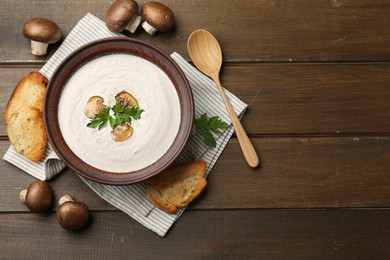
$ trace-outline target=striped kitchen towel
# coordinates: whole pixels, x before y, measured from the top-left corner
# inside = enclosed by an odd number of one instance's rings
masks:
[[[185,209],[181,209],[175,214],[168,214],[154,207],[147,198],[145,191],[145,184],[143,183],[125,186],[113,186],[97,183],[84,178],[80,177],[89,187],[105,200],[111,204],[124,212],[149,229],[155,232],[160,236],[164,236],[172,225],[178,219]],[[224,106],[222,100],[214,83],[191,65],[177,53],[173,53],[171,56],[181,68],[185,74],[192,88],[195,105],[195,118],[204,113],[211,115],[217,115],[226,122],[231,122]],[[106,29],[105,23],[90,13],[83,17],[66,38],[62,44],[40,71],[43,74],[50,79],[56,68],[64,58],[77,48],[92,41],[104,38],[124,35],[113,33]],[[228,143],[234,131],[232,125],[217,137],[217,148],[208,148],[198,135],[192,134],[190,139],[184,150],[175,163],[181,163],[197,159],[201,159],[207,162],[207,174],[210,172],[224,149]],[[61,171],[65,166],[58,158],[52,149],[48,146],[44,161],[40,163],[34,163],[29,161],[19,154],[18,155],[11,146],[6,153],[4,159],[14,164],[28,173],[39,179],[45,180],[49,179]],[[248,106],[227,90],[226,93],[240,119]]]

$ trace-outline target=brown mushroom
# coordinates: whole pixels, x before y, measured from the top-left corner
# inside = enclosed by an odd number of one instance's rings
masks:
[[[23,31],[23,36],[31,40],[31,53],[35,55],[40,56],[45,55],[47,52],[48,44],[52,44],[58,42],[61,38],[61,33],[60,29],[57,24],[50,20],[42,18],[31,18],[24,24]]]
[[[78,230],[84,227],[87,223],[89,219],[89,211],[88,206],[81,202],[75,202],[70,195],[66,195],[61,197],[59,201],[59,206],[56,213],[58,223],[65,229],[73,231]]]
[[[121,102],[124,107],[127,107],[132,106],[137,107],[138,105],[138,103],[136,99],[129,93],[125,91],[121,91],[123,92],[118,93],[115,97],[116,100]]]
[[[36,213],[40,213],[49,211],[53,202],[54,195],[51,187],[48,183],[43,181],[38,180],[31,183],[27,189],[20,192],[19,197],[22,203],[26,204],[30,211]]]
[[[116,125],[111,132],[111,136],[113,140],[118,142],[123,141],[127,139],[131,136],[133,132],[133,128],[131,125],[127,124],[122,124],[120,125]]]
[[[116,0],[112,4],[107,11],[105,18],[106,25],[109,30],[113,32],[118,33],[125,29],[129,30],[132,33],[134,33],[138,27],[141,21],[141,16],[137,16],[138,10],[138,4],[133,0]]]
[[[87,117],[92,119],[95,118],[96,115],[102,112],[105,107],[105,106],[103,103],[104,101],[102,97],[98,96],[94,96],[90,97],[86,104],[84,109],[84,113]]]
[[[146,32],[152,35],[157,31],[165,32],[170,31],[173,27],[175,23],[175,16],[170,8],[158,2],[151,1],[145,4],[142,8],[142,15],[145,20],[142,24],[142,26]]]

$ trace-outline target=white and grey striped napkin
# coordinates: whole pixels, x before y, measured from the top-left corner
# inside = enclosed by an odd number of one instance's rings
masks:
[[[127,186],[113,186],[100,184],[81,177],[80,178],[101,197],[111,204],[124,212],[149,229],[164,237],[168,230],[184,211],[183,209],[174,214],[168,214],[154,207],[149,201],[145,193],[145,184],[141,183]],[[192,66],[177,53],[173,53],[171,56],[181,68],[185,74],[191,86],[193,93],[195,105],[195,116],[197,117],[206,112],[210,115],[217,115],[226,122],[231,122],[223,104],[217,89],[212,81]],[[64,58],[77,48],[92,41],[104,38],[124,35],[113,33],[106,29],[105,23],[93,15],[88,13],[84,18],[80,20],[48,62],[43,66],[40,72],[50,79],[51,76],[56,68]],[[211,171],[217,160],[228,143],[234,131],[231,126],[217,138],[217,147],[211,149],[205,145],[198,135],[192,135],[184,150],[175,163],[180,163],[197,159],[201,159],[207,162],[207,174]],[[26,159],[15,151],[11,145],[3,158],[26,172],[39,179],[44,180],[48,180],[60,172],[65,166],[59,159],[49,145],[43,162],[34,163]],[[239,117],[245,112],[247,105],[240,100],[226,89],[226,93]]]

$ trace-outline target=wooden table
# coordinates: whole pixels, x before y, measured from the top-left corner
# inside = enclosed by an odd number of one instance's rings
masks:
[[[74,233],[63,230],[55,221],[55,207],[49,215],[32,214],[19,201],[18,192],[35,179],[8,163],[0,159],[0,250],[2,259],[57,259],[139,258],[270,259],[382,259],[390,257],[390,44],[390,5],[388,0],[263,0],[204,0],[170,1],[161,1],[171,7],[176,16],[177,24],[174,32],[157,34],[152,37],[140,30],[132,37],[150,42],[170,53],[175,51],[189,59],[186,49],[187,38],[194,29],[203,28],[212,32],[220,42],[224,55],[222,81],[225,87],[250,105],[242,121],[261,158],[261,167],[254,170],[249,168],[242,158],[237,140],[233,137],[208,178],[208,188],[196,202],[192,204],[163,239],[101,199],[92,191],[69,169],[50,181],[57,197],[67,193],[86,203],[92,211],[92,218],[89,226],[81,232]],[[42,17],[52,19],[60,26],[65,36],[88,11],[103,19],[110,2],[101,0],[91,1],[60,0],[46,1],[0,0],[0,102],[2,111],[17,81],[31,70],[39,70],[60,44],[52,45],[47,56],[39,58],[29,54],[29,42],[22,35],[23,24],[30,17]],[[0,154],[4,154],[9,145],[2,117],[0,131]],[[146,1],[138,1],[141,6]]]

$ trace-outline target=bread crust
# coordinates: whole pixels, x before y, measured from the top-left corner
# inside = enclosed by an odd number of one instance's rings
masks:
[[[4,111],[4,119],[6,124],[8,124],[8,120],[12,113],[13,113],[18,109],[23,106],[30,106],[35,108],[42,112],[45,92],[48,84],[48,79],[39,72],[31,72],[19,81],[12,94],[10,98]]]
[[[201,160],[197,160],[172,167],[160,174],[150,179],[147,184],[146,193],[150,201],[157,207],[168,213],[175,213],[177,209],[185,207],[197,197],[203,191],[207,184],[205,176],[207,164]]]
[[[6,130],[11,143],[18,153],[23,153],[24,156],[32,161],[40,161],[44,156],[46,148],[46,135],[43,122],[42,113],[45,93],[48,82],[48,79],[39,72],[31,72],[20,80],[12,93],[10,98],[4,111],[4,118],[6,126]]]
[[[33,107],[29,106],[23,106],[15,111],[9,118],[6,128],[7,133],[10,141],[13,146],[18,153],[22,153],[27,158],[32,161],[40,161],[43,157],[45,153],[46,147],[46,135],[43,122],[42,113],[37,109]]]

